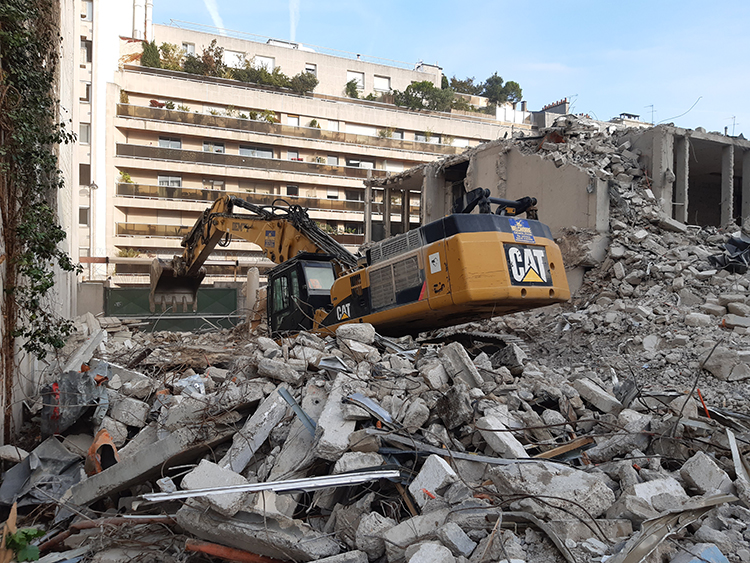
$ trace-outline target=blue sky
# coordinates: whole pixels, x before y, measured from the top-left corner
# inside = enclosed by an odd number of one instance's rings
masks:
[[[237,2],[233,0],[154,0],[154,23],[169,23],[171,19],[181,20],[312,45],[400,61],[437,63],[449,77],[485,79],[494,72],[521,85],[530,110],[538,110],[544,105],[566,97],[573,101],[573,110],[605,121],[624,112],[638,114],[646,121],[658,122],[672,122],[677,126],[733,133],[750,138],[750,1],[744,0],[654,0],[650,1],[572,0],[567,2],[540,0],[476,0],[472,2],[405,0],[290,0]]]

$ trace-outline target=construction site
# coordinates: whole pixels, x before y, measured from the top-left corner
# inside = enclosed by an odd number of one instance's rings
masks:
[[[144,331],[131,319],[82,314],[64,350],[23,405],[23,425],[17,443],[0,447],[4,472],[0,492],[6,538],[27,527],[39,532],[28,542],[44,562],[190,562],[213,561],[363,563],[750,562],[750,351],[750,280],[747,276],[750,224],[741,223],[750,202],[749,142],[716,134],[665,127],[648,129],[563,115],[535,133],[493,141],[386,178],[366,180],[366,190],[420,194],[423,225],[448,215],[457,197],[482,187],[503,200],[536,197],[540,221],[548,225],[565,263],[570,300],[396,337],[386,336],[368,322],[343,323],[330,330],[302,331],[274,337],[265,314],[265,287],[245,283],[246,312],[233,328],[206,325],[193,332]],[[0,560],[11,561],[18,550],[2,544]],[[692,165],[689,144],[709,155]]]

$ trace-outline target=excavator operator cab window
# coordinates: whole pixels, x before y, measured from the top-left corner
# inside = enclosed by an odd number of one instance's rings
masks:
[[[303,268],[306,280],[307,288],[309,294],[329,294],[332,286],[335,280],[335,276],[333,266],[330,262],[320,262],[310,263],[303,263]]]

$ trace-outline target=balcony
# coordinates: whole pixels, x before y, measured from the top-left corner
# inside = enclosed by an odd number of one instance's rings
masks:
[[[382,148],[442,155],[461,154],[466,148],[432,143],[379,137],[304,127],[278,124],[226,116],[222,116],[123,104],[117,104],[117,116],[158,120],[202,126],[245,131],[271,135],[328,141],[354,145],[362,145]]]
[[[146,145],[124,144],[118,143],[116,147],[116,155],[122,157],[130,157],[154,160],[161,160],[185,163],[205,164],[254,169],[315,175],[334,176],[345,178],[366,179],[371,171],[371,178],[385,178],[388,173],[384,170],[368,169],[355,167],[333,166],[325,164],[268,158],[253,157],[204,151],[165,148]]]

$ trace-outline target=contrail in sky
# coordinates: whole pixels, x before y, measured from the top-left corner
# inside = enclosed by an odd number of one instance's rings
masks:
[[[218,8],[216,0],[204,0],[204,4],[210,15],[213,21],[215,27],[219,28],[221,36],[226,35],[224,25],[222,20],[219,14]]]
[[[299,12],[300,0],[289,0],[290,24],[290,41],[293,42],[295,41],[296,31],[297,25],[299,21]]]

